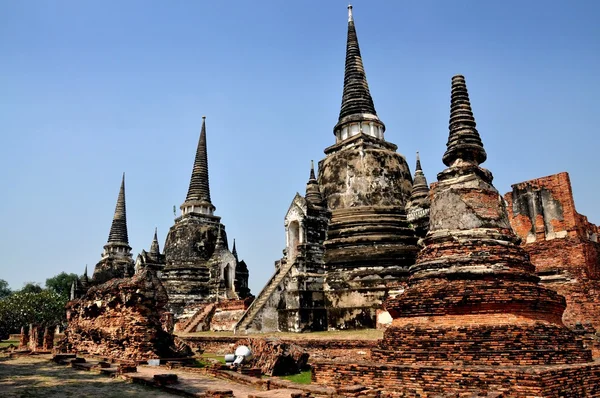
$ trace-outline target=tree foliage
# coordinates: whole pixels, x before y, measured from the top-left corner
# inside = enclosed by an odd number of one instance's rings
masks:
[[[37,293],[29,292],[21,290],[5,298],[0,300],[0,337],[3,338],[10,333],[19,333],[22,326],[28,326],[30,323],[42,326],[50,326],[66,323],[66,317],[65,306],[68,299],[51,290],[43,290]]]
[[[0,299],[2,299],[11,295],[13,293],[12,292],[7,281],[0,279]]]
[[[37,282],[27,282],[19,292],[26,293],[41,293],[43,289],[42,288]]]
[[[46,279],[46,288],[54,291],[65,298],[69,298],[71,286],[74,281],[79,281],[79,277],[77,274],[73,273],[68,274],[62,271],[61,273],[51,278]]]

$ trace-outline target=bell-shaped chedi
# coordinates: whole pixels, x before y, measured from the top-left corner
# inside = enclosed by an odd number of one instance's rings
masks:
[[[409,168],[404,157],[396,152],[397,146],[384,139],[385,126],[377,115],[368,85],[358,42],[352,7],[349,6],[344,82],[341,108],[338,121],[333,130],[336,140],[335,144],[325,149],[326,156],[319,164],[318,187],[331,215],[325,244],[326,282],[326,307],[332,308],[329,316],[329,328],[347,328],[374,327],[375,314],[389,288],[400,285],[407,276],[408,267],[414,263],[418,249],[416,236],[406,219],[405,205],[411,195],[412,181]]]
[[[232,275],[244,276],[244,272],[236,274],[237,260],[229,258],[230,266],[230,277],[221,272],[213,272],[213,263],[225,261],[219,258],[220,253],[226,253],[230,256],[229,250],[222,251],[217,246],[219,233],[221,242],[226,249],[228,244],[226,230],[219,217],[214,214],[216,209],[211,200],[209,181],[206,118],[203,117],[201,130],[198,142],[188,191],[185,200],[181,206],[181,216],[175,219],[175,223],[169,230],[164,247],[165,265],[161,277],[169,296],[169,308],[178,320],[185,311],[184,308],[228,298],[233,295],[218,287],[227,281],[234,281],[230,290],[247,294],[247,279],[236,280]],[[243,290],[237,287],[244,285]]]
[[[438,182],[433,189],[430,213],[430,228],[424,240],[425,246],[410,270],[409,287],[405,293],[385,304],[394,318],[393,326],[386,331],[381,349],[394,348],[403,361],[425,361],[449,363],[465,362],[530,364],[582,362],[590,359],[590,353],[577,344],[568,330],[562,324],[562,314],[565,308],[565,299],[553,291],[542,287],[527,254],[519,245],[520,239],[513,233],[508,218],[504,201],[492,184],[492,173],[479,166],[487,157],[475,125],[464,77],[453,76],[449,140],[443,160],[450,167],[438,174]]]

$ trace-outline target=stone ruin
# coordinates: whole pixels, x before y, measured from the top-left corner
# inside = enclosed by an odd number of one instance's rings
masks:
[[[434,186],[431,197],[430,228],[416,262],[411,268],[408,288],[400,295],[386,301],[385,305],[394,319],[376,348],[371,350],[371,362],[342,363],[325,361],[314,364],[313,375],[316,382],[336,386],[359,384],[376,387],[385,393],[402,393],[404,397],[431,394],[502,392],[506,396],[553,396],[559,391],[564,396],[600,396],[600,364],[593,363],[591,352],[561,320],[566,306],[564,297],[541,285],[526,251],[519,245],[520,240],[512,230],[504,201],[492,184],[492,174],[480,166],[487,157],[474,121],[464,77],[453,76],[449,141],[443,159],[448,168],[438,174],[438,183]]]
[[[166,308],[168,297],[164,288],[155,273],[149,269],[145,269],[130,278],[114,278],[104,283],[90,287],[83,297],[70,301],[67,305],[67,314],[68,326],[64,332],[65,336],[58,350],[65,352],[74,352],[121,360],[144,360],[156,358],[172,358],[186,356],[191,353],[177,346],[174,335],[163,329],[161,317]]]

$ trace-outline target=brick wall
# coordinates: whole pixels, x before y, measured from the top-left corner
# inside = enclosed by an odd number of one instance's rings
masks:
[[[598,241],[599,227],[589,222],[588,218],[576,212],[571,185],[568,173],[565,172],[512,185],[512,191],[504,196],[507,201],[510,221],[514,231],[523,239],[522,244],[530,256],[538,274],[542,279],[542,283],[566,297],[567,307],[562,320],[570,326],[589,323],[598,330],[600,326],[600,245]]]

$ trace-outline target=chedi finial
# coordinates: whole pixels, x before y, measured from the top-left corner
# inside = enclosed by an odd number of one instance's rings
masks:
[[[353,22],[353,18],[352,9],[353,8],[351,4],[349,4],[348,7],[348,22]]]

